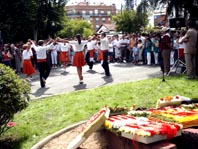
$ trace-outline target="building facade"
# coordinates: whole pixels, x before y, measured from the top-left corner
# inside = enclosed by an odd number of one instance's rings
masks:
[[[79,2],[78,4],[70,5],[65,6],[66,14],[69,20],[70,19],[79,19],[86,20],[92,24],[93,26],[94,31],[96,32],[101,25],[104,24],[112,24],[111,17],[109,16],[117,14],[116,13],[116,8],[115,4],[110,5],[106,5],[102,3],[100,4],[91,4],[88,2]]]

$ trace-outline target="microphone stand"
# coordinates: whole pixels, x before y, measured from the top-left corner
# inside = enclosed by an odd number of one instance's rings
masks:
[[[162,74],[163,72],[162,78],[162,82],[165,82],[164,70],[163,68]]]

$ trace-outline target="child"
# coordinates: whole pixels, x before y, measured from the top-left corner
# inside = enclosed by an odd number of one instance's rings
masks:
[[[139,56],[139,50],[136,43],[135,46],[134,44],[132,51],[133,49],[133,53],[134,61],[133,62],[135,65],[138,64]]]

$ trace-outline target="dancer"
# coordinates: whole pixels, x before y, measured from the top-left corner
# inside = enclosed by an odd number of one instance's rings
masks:
[[[70,59],[69,56],[70,58],[70,53],[69,52],[70,46],[66,40],[62,40],[62,42],[58,42],[59,46],[60,44],[60,58],[59,58],[61,63],[62,63],[64,68],[64,72],[66,72],[67,63],[68,63]],[[56,40],[58,41],[58,39]]]
[[[47,58],[47,53],[46,55],[47,50],[50,50],[53,46],[52,40],[51,40],[45,44],[43,40],[39,40],[38,42],[38,46],[36,46],[32,40],[28,40],[31,42],[32,46],[35,50],[37,55],[38,68],[40,73],[40,84],[42,88],[44,88],[46,83],[46,79],[47,79],[50,73],[50,68],[46,58]]]
[[[31,79],[30,79],[35,72],[35,70],[31,62],[32,52],[30,46],[28,44],[24,44],[22,48],[23,48],[22,59],[23,57],[23,73],[26,74],[26,80],[30,82],[31,82]]]
[[[103,32],[101,35],[100,42],[101,44],[100,49],[99,60],[101,60],[101,63],[103,68],[105,72],[106,77],[107,76],[111,76],[110,75],[108,60],[108,54],[109,44],[108,40],[106,36],[106,33]]]
[[[69,44],[71,44],[73,48],[74,52],[73,60],[72,62],[72,66],[75,66],[77,68],[77,72],[79,79],[79,84],[83,84],[83,81],[82,68],[85,64],[85,58],[83,50],[84,50],[84,47],[87,42],[88,41],[82,41],[82,38],[80,34],[77,34],[75,38],[75,40],[71,41],[63,40],[65,39],[58,38],[58,41],[65,42],[69,42]]]
[[[95,36],[91,37],[89,37],[87,45],[87,51],[86,58],[86,62],[88,65],[90,70],[92,70],[94,62],[95,47],[95,46],[97,43]]]

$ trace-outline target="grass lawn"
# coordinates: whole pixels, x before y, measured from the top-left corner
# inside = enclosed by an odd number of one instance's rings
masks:
[[[189,97],[193,98],[198,97],[198,80],[186,80],[184,76],[179,76],[175,77],[168,77],[164,83],[161,78],[154,78],[135,82],[127,83],[123,83],[115,85],[111,85],[89,90],[87,90],[60,95],[44,98],[37,100],[32,100],[29,104],[28,108],[19,113],[15,115],[14,121],[18,124],[6,132],[1,139],[8,143],[12,148],[17,149],[29,149],[40,140],[49,135],[61,129],[79,121],[87,119],[98,110],[105,105],[110,107],[121,106],[131,107],[132,105],[136,105],[138,107],[146,107],[148,108],[155,107],[157,99],[158,99],[167,95],[180,95]]]

